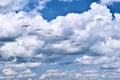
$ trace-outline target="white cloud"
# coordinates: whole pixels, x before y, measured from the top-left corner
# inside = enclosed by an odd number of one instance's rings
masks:
[[[76,58],[75,62],[78,62],[82,64],[92,64],[93,63],[92,59],[93,61],[93,57],[86,55],[80,58]]]
[[[26,70],[21,72],[21,73],[16,76],[16,78],[32,78],[36,76],[37,75],[30,70],[31,69],[26,69]]]
[[[27,5],[29,1],[30,0],[7,0],[3,1],[5,0],[0,0],[0,12],[5,13],[10,11],[21,10],[26,6],[24,5]]]
[[[71,53],[79,53],[92,51],[92,52],[100,54],[107,54],[109,55],[114,52],[114,54],[118,55],[119,53],[119,45],[120,34],[118,34],[120,31],[119,27],[120,23],[119,19],[119,14],[115,14],[115,18],[116,19],[112,20],[112,14],[111,14],[109,9],[104,5],[99,4],[95,3],[92,3],[90,7],[91,8],[90,10],[80,14],[78,13],[69,13],[65,16],[59,16],[55,19],[49,22],[45,21],[42,16],[38,14],[29,14],[22,11],[18,13],[11,12],[6,14],[0,14],[0,32],[1,30],[0,38],[4,45],[1,45],[0,50],[2,57],[7,58],[18,56],[26,58],[31,58],[35,56],[36,56],[36,54],[43,54],[46,56],[50,55],[49,56],[53,55],[57,53],[59,55]],[[13,41],[11,42],[9,41],[12,37]],[[111,38],[110,40],[106,40],[106,39]],[[30,25],[26,27],[25,26],[25,25]],[[6,42],[3,41],[6,40]]]
[[[51,1],[53,0],[37,0],[38,5],[37,5],[33,11],[37,12],[35,11],[40,10],[41,10],[45,8],[46,4]]]
[[[90,65],[91,64],[97,64],[99,67],[99,64],[105,64],[110,65],[108,64],[114,63],[114,61],[119,57],[112,56],[114,57],[104,56],[99,57],[93,56],[85,55],[82,57],[77,58],[73,61],[80,64]]]
[[[14,58],[14,62],[18,60],[17,59],[19,56],[20,58],[31,61],[37,59],[42,62],[29,62],[17,64],[13,63],[1,64],[0,69],[2,72],[2,74],[0,74],[0,79],[22,79],[26,80],[27,79],[36,77],[36,74],[29,69],[34,68],[41,66],[42,63],[47,62],[53,62],[57,63],[61,59],[67,61],[66,58],[60,58],[65,56],[64,55],[64,54],[69,55],[70,52],[71,54],[78,53],[86,53],[88,54],[77,58],[73,61],[73,63],[83,65],[95,65],[97,70],[99,67],[99,69],[103,68],[105,69],[114,68],[119,71],[120,63],[120,57],[119,59],[120,51],[120,34],[118,34],[120,31],[120,15],[119,13],[115,13],[115,19],[112,20],[112,14],[111,14],[109,9],[104,5],[99,4],[95,3],[92,3],[90,7],[91,9],[83,13],[69,13],[65,16],[59,16],[55,19],[49,22],[42,17],[41,15],[37,14],[27,13],[23,11],[16,13],[12,12],[12,11],[21,9],[27,4],[26,0],[23,6],[19,4],[24,0],[14,2],[14,5],[12,5],[12,1],[8,0],[9,1],[4,1],[0,3],[1,8],[0,9],[2,10],[0,16],[0,42],[3,43],[0,47],[0,59],[2,60]],[[87,72],[83,70],[83,75],[80,73],[69,71],[49,70],[38,79],[43,80],[47,80],[51,79],[53,80],[60,79],[64,80],[69,79],[79,80],[80,79],[84,80],[89,78],[93,80],[107,78],[106,76],[110,77],[107,72],[103,72],[98,70],[96,71],[89,71],[87,68]],[[37,10],[42,10],[45,6],[46,3],[50,1],[47,0],[43,1],[44,0],[40,0],[39,6],[36,7]],[[119,74],[114,72],[113,76],[111,77],[116,77],[119,79]],[[102,4],[110,3],[107,0],[106,2],[102,2]],[[3,12],[7,12],[4,15]],[[89,56],[92,54],[94,56]],[[100,56],[95,56],[96,54]],[[6,9],[5,11],[5,7],[7,7]],[[20,7],[17,6],[20,5]]]
[[[18,74],[13,70],[9,69],[3,69],[2,72],[5,76],[14,75]]]
[[[77,80],[81,78],[81,74],[77,73],[70,71],[72,72],[68,71],[64,71],[54,70],[49,70],[41,76],[40,77],[39,79],[42,80],[51,80],[49,79],[53,80],[57,80],[55,79],[60,80],[68,80],[72,79]]]
[[[35,79],[37,75],[36,76],[36,72],[35,74],[31,69],[31,68],[35,68],[41,65],[40,64],[39,62],[33,62],[35,63],[29,62],[26,63],[7,63],[6,65],[6,63],[1,66],[0,67],[1,68],[0,71],[1,69],[0,78],[1,80],[8,79],[16,79],[14,80],[19,79],[17,80],[21,79],[19,80],[23,79],[21,80],[26,79],[28,80],[29,79],[33,79],[34,78]]]
[[[25,64],[27,66],[25,67],[31,68],[35,68],[40,66],[42,64],[39,62],[32,62],[34,63],[30,62]]]
[[[109,39],[105,41],[107,42],[103,42],[96,44],[97,45],[90,47],[94,50],[92,51],[96,50],[95,53],[97,51],[102,54],[105,55],[113,55],[111,56],[115,55],[119,55],[120,53],[119,54],[120,50],[120,40],[113,39],[109,38]],[[116,54],[113,54],[114,53]]]
[[[7,13],[9,12],[20,11],[18,10],[22,11],[24,9],[29,9],[31,8],[27,5],[32,2],[29,0],[9,0],[3,1],[5,0],[0,0],[0,13]],[[51,1],[52,0],[36,0],[34,4],[33,5],[35,8],[31,11],[36,12],[39,10],[40,10],[44,9],[47,3]]]
[[[100,0],[101,2],[101,4],[107,4],[108,5],[113,3],[114,2],[120,2],[120,0]]]
[[[29,23],[29,16],[28,18],[25,12],[21,12],[17,14],[13,12],[9,12],[11,13],[4,14],[0,14],[0,24],[1,22],[0,26],[1,34],[0,33],[0,38],[4,38],[2,39],[7,38],[15,38],[20,36],[25,33],[25,28],[20,27],[25,24],[27,24],[27,20]]]
[[[62,42],[58,44],[53,44],[52,46],[53,48],[62,50],[68,53],[74,53],[80,51],[79,47],[74,47],[76,46],[71,45],[71,42]]]
[[[72,2],[74,0],[58,0],[61,2]]]
[[[20,39],[17,40],[17,42],[11,42],[5,43],[5,45],[0,48],[0,52],[1,54],[4,58],[8,58],[12,56],[20,56],[26,58],[30,58],[34,55],[35,51],[39,48],[41,48],[44,43],[44,42],[38,40],[36,36],[31,36],[27,37],[22,37],[22,40]],[[25,54],[26,53],[28,54]]]

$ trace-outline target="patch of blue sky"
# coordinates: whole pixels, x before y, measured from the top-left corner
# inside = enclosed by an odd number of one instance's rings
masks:
[[[90,4],[93,2],[98,2],[98,0],[78,0],[70,2],[59,2],[58,0],[54,0],[50,2],[49,2],[45,8],[41,11],[40,11],[43,15],[43,17],[49,21],[56,18],[58,16],[64,16],[69,13],[81,13],[90,9]]]
[[[75,0],[71,2],[61,2],[58,0],[51,0],[51,1],[47,3],[44,9],[39,11],[41,13],[42,13],[43,18],[49,21],[53,20],[54,19],[58,16],[64,16],[68,14],[69,13],[82,13],[89,10],[90,8],[91,3],[95,2],[100,3],[100,1],[98,0]],[[26,7],[25,6],[23,10],[27,12],[29,12],[36,8],[36,7],[38,4],[38,0],[30,0],[28,5]],[[111,5],[108,5],[108,9],[109,8],[111,13],[120,13],[120,2],[115,2]]]
[[[109,8],[111,13],[120,13],[120,2],[115,2],[111,5],[108,5],[108,9]]]

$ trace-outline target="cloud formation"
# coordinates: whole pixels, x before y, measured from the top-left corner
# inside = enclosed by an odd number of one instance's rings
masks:
[[[26,12],[22,10],[30,2],[27,0],[25,1],[21,0],[13,1],[9,0],[5,1],[1,0],[0,3],[0,64],[0,79],[18,79],[31,80],[37,78],[38,74],[34,73],[33,68],[39,67],[40,71],[42,69],[41,64],[45,68],[44,66],[47,66],[47,68],[54,68],[56,64],[58,68],[64,66],[72,71],[64,70],[45,70],[47,71],[38,78],[41,80],[47,80],[51,79],[54,80],[58,79],[63,80],[70,79],[79,80],[79,79],[83,80],[90,79],[94,80],[99,79],[103,80],[106,79],[112,79],[119,80],[120,78],[119,74],[120,70],[120,34],[118,34],[120,31],[119,24],[120,26],[120,13],[114,13],[115,18],[112,17],[112,15],[106,5],[102,5],[107,4],[112,2],[116,2],[116,0],[111,1],[107,0],[101,1],[101,4],[92,3],[89,10],[82,13],[69,13],[64,16],[58,16],[54,19],[49,22],[43,18],[41,14],[36,12],[43,9],[47,3],[52,0],[37,0],[38,4],[35,7],[31,12]],[[14,11],[19,10],[17,13]],[[5,60],[7,62],[1,62]],[[108,71],[112,69],[112,72]],[[82,69],[77,69],[80,67]],[[63,0],[66,1],[68,0]]]
[[[0,14],[0,24],[0,31],[1,29],[0,39],[1,45],[0,50],[0,54],[4,60],[5,59],[13,58],[13,60],[19,57],[25,58],[26,59],[30,59],[36,56],[36,54],[43,54],[46,56],[50,57],[56,54],[55,59],[52,60],[56,60],[57,55],[61,55],[68,54],[66,55],[78,53],[80,54],[84,52],[85,53],[89,53],[87,52],[105,55],[110,55],[114,52],[117,56],[119,54],[120,48],[119,42],[120,36],[118,33],[120,32],[119,25],[120,14],[115,14],[115,19],[113,19],[112,15],[109,10],[105,5],[98,4],[96,3],[92,3],[90,7],[91,9],[85,12],[80,14],[78,13],[69,13],[65,16],[59,16],[55,19],[49,22],[44,19],[43,18],[40,14],[35,14],[27,13],[23,11],[21,11],[17,13],[11,11],[11,12],[4,14]]]
[[[97,70],[93,69],[89,69],[87,70],[83,70],[79,72],[71,71],[57,70],[49,70],[45,72],[42,76],[40,76],[39,80],[51,80],[49,79],[53,80],[57,80],[55,79],[62,80],[67,80],[65,79],[69,80],[72,79],[77,80],[81,79],[82,80],[86,80],[91,79],[89,80],[94,80],[98,79],[99,80],[114,79],[119,80],[120,76],[119,78],[119,71],[118,73],[112,72],[113,73],[108,72],[107,74],[107,71],[99,72]]]
[[[56,79],[61,80],[65,80],[68,79],[66,80],[72,79],[77,80],[81,78],[81,74],[77,73],[70,71],[72,72],[68,71],[64,71],[54,70],[47,70],[49,71],[45,71],[47,72],[41,76],[40,76],[39,80],[50,80],[48,79],[56,80]]]
[[[35,68],[40,66],[40,62],[36,62],[32,63],[33,62],[29,62],[25,63],[9,63],[5,64],[7,63],[4,64],[4,63],[0,65],[0,69],[1,73],[0,74],[0,78],[1,80],[10,79],[10,80],[13,79],[24,80],[22,79],[32,80],[34,78],[35,79],[37,75],[37,74],[32,71],[31,68]]]

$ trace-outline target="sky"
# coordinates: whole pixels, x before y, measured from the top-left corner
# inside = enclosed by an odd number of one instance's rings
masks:
[[[0,0],[0,80],[40,80],[90,80],[119,80],[120,78],[120,38],[120,27],[119,29],[120,23],[120,0]]]

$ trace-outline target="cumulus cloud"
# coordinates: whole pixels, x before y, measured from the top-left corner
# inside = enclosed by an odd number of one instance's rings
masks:
[[[111,55],[111,56],[115,55],[119,55],[120,49],[120,40],[112,39],[108,38],[110,39],[106,40],[106,42],[101,42],[97,44],[96,45],[91,47],[93,50],[96,50],[102,54],[105,55]],[[116,53],[117,54],[112,54],[112,53]],[[95,49],[93,49],[93,48],[94,48]],[[95,52],[96,52],[97,51],[95,51]]]
[[[103,4],[107,4],[112,2],[116,2],[116,0],[110,0],[112,1],[106,0],[101,0],[102,4],[92,3],[90,7],[91,9],[82,13],[68,13],[67,15],[63,16],[59,16],[49,22],[43,18],[40,14],[36,13],[37,10],[42,10],[45,6],[50,0],[37,0],[38,2],[38,6],[31,12],[33,13],[29,13],[22,11],[17,12],[19,13],[13,12],[17,10],[21,10],[30,2],[27,0],[26,1],[20,0],[15,1],[7,0],[5,1],[1,0],[0,3],[0,61],[4,60],[9,62],[6,64],[0,64],[0,79],[31,79],[36,77],[36,74],[30,69],[33,68],[39,67],[44,63],[61,63],[67,61],[73,63],[76,67],[76,64],[78,68],[78,64],[82,69],[81,65],[90,65],[87,69],[86,71],[84,70],[80,73],[69,71],[53,70],[49,70],[44,74],[39,77],[40,80],[47,80],[51,79],[54,80],[63,78],[62,79],[62,80],[71,79],[79,80],[80,78],[83,80],[90,79],[94,80],[99,79],[112,79],[110,78],[120,79],[119,77],[120,57],[119,59],[120,51],[120,34],[118,34],[120,31],[119,24],[120,26],[120,14],[116,13],[114,14],[115,18],[113,19],[112,15],[106,5],[101,5]],[[72,60],[67,60],[71,58],[66,58],[65,54],[66,55],[83,54],[81,53],[85,53],[85,55],[81,55],[75,59],[74,60],[72,56]],[[103,70],[114,69],[118,72],[116,72],[108,73]],[[97,67],[93,70],[88,70],[89,67],[93,66]],[[26,62],[24,63],[16,64],[13,62]],[[102,68],[103,72],[100,71]],[[68,0],[63,0],[66,1]]]
[[[28,79],[33,79],[34,77],[34,80],[36,76],[36,72],[35,74],[31,69],[31,68],[35,68],[39,66],[40,66],[40,62],[35,62],[33,63],[30,62],[26,63],[9,63],[5,64],[7,63],[3,64],[2,63],[2,67],[0,64],[0,69],[1,67],[0,71],[1,69],[0,78],[1,80],[8,79],[16,79],[20,80],[23,79],[21,80],[25,79],[30,80]]]
[[[57,55],[72,54],[79,53],[79,54],[84,52],[85,53],[91,52],[105,55],[109,55],[113,53],[117,55],[119,54],[119,49],[120,51],[119,44],[120,34],[117,34],[120,32],[119,25],[119,14],[115,14],[115,19],[112,20],[112,14],[111,14],[109,9],[104,5],[99,4],[95,3],[92,3],[90,7],[91,9],[85,12],[80,14],[78,13],[69,13],[65,16],[59,16],[55,19],[51,20],[53,21],[48,22],[44,20],[42,16],[38,14],[29,14],[23,11],[18,12],[18,13],[11,12],[6,14],[0,14],[1,15],[0,20],[0,27],[1,32],[0,36],[0,40],[2,44],[0,48],[0,55],[4,58],[8,58],[6,59],[13,57],[14,59],[19,57],[28,58],[30,59],[36,56],[36,54],[44,54],[44,59],[47,59],[47,58],[45,58],[46,56],[50,58],[48,58],[49,59],[53,58],[53,54],[54,56],[56,58],[52,61],[57,60],[58,56]],[[45,61],[49,61],[47,60],[45,60]]]
[[[5,80],[10,79],[11,80],[12,79],[25,80],[23,79],[28,80],[38,79],[37,78],[36,76],[38,75],[31,69],[33,69],[41,66],[41,62],[40,61],[38,62],[31,62],[21,63],[23,62],[18,63],[6,62],[4,60],[3,64],[1,60],[0,62],[1,64],[0,65],[0,69],[1,73],[0,74],[0,78],[1,80]]]
[[[112,42],[108,42],[107,44],[106,39],[110,37],[112,40],[112,38],[116,38],[118,40],[114,41],[114,44],[112,45],[113,44],[109,45],[112,46],[114,45],[118,51],[119,53],[118,43],[119,45],[119,34],[116,33],[119,32],[119,26],[117,26],[119,21],[118,20],[117,18],[113,20],[112,19],[111,13],[109,11],[106,6],[103,6],[99,4],[93,3],[91,6],[91,10],[88,11],[81,14],[73,13],[69,13],[68,15],[64,16],[59,16],[55,19],[49,22],[48,22],[41,17],[40,15],[32,16],[26,15],[26,13],[25,12],[13,13],[13,12],[6,14],[1,14],[0,22],[2,23],[0,29],[1,27],[1,36],[0,34],[1,39],[5,39],[7,38],[9,40],[11,38],[16,41],[10,42],[5,42],[3,46],[1,46],[0,50],[2,57],[19,56],[25,57],[32,56],[37,53],[46,52],[45,54],[49,53],[49,52],[61,54],[60,51],[63,51],[63,53],[80,53],[84,51],[91,50],[96,52],[97,53],[102,53],[101,50],[103,50],[103,53],[109,53],[110,51],[107,45]],[[99,43],[103,43],[104,44],[100,47],[96,47],[98,48],[98,51],[94,51],[97,50],[95,46],[99,46]],[[111,48],[110,49],[113,51],[111,52],[116,51],[115,49]],[[26,25],[30,25],[31,26],[23,27]],[[108,51],[104,51],[103,48],[106,50]],[[120,15],[115,14],[118,16]],[[16,49],[14,48],[15,46],[16,48]],[[10,20],[7,19],[9,18]]]
[[[29,35],[29,38],[27,37],[23,39],[22,37],[22,40],[15,42],[5,43],[5,45],[0,48],[1,56],[6,57],[4,58],[8,58],[12,56],[16,56],[27,57],[27,58],[33,56],[38,47],[40,48],[40,45],[38,44],[41,44],[41,47],[44,43],[41,41],[42,42],[38,41],[39,40],[35,38],[37,37],[32,36],[34,37],[30,37]],[[26,53],[28,54],[25,54]]]

